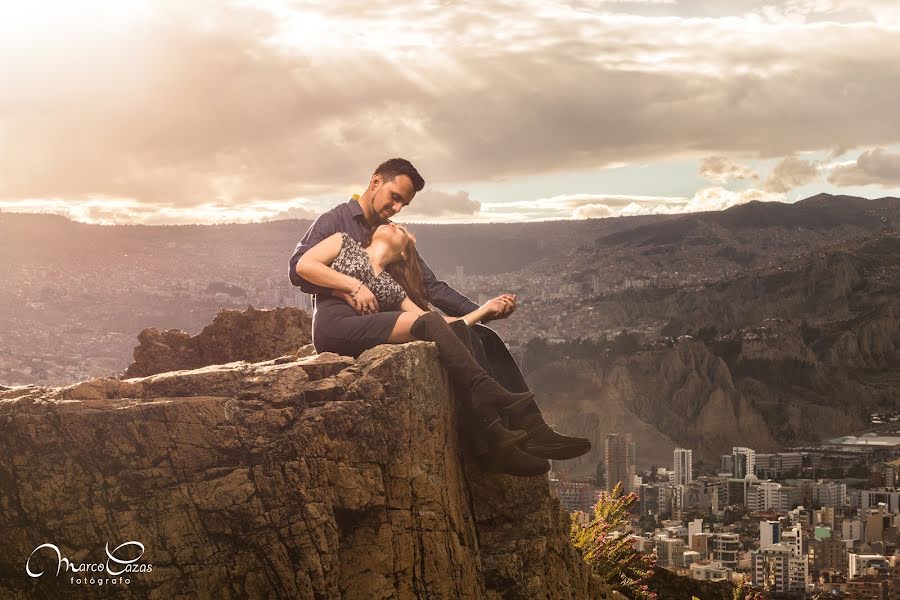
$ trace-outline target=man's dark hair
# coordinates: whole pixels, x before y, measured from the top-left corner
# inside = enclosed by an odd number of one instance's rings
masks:
[[[400,158],[392,158],[379,165],[373,174],[381,175],[384,181],[392,181],[399,175],[405,175],[409,177],[413,185],[416,192],[420,191],[424,188],[425,182],[413,165],[407,160]]]

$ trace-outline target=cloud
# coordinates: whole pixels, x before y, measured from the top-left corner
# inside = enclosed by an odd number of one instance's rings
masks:
[[[470,198],[469,192],[459,191],[453,194],[435,190],[426,189],[416,194],[411,203],[401,213],[403,217],[412,216],[440,217],[453,216],[469,216],[477,214],[481,208],[481,203]]]
[[[785,201],[785,195],[755,188],[734,191],[718,186],[711,186],[699,190],[692,197],[616,196],[597,196],[583,195],[559,196],[531,201],[485,203],[481,215],[485,219],[498,221],[573,218],[580,219],[659,214],[681,214],[693,212],[722,210],[754,200],[766,202]]]
[[[294,206],[276,213],[262,216],[258,220],[265,221],[271,221],[295,219],[304,220],[315,220],[323,211],[304,206]]]
[[[614,195],[592,194],[569,194],[531,200],[483,203],[479,220],[506,221],[601,218],[620,215],[625,208],[631,205],[644,206],[667,206],[678,205],[685,202],[687,198],[662,196]]]
[[[680,214],[696,212],[724,210],[733,206],[753,201],[772,202],[785,200],[784,195],[754,188],[737,191],[733,191],[717,186],[702,188],[684,202],[675,204],[653,205],[646,205],[632,204],[619,211],[619,215],[624,216],[654,214]]]
[[[578,219],[593,218],[601,218],[615,216],[616,211],[607,205],[598,203],[599,204],[589,204],[578,207],[573,213],[573,217]]]
[[[239,206],[225,206],[220,204],[208,203],[191,206],[160,206],[144,203],[131,199],[96,198],[81,200],[49,199],[34,199],[10,201],[0,200],[0,211],[54,214],[64,216],[72,220],[85,223],[109,225],[127,224],[166,225],[201,223],[243,223],[292,219],[313,219],[323,211],[312,208],[307,200],[294,200],[275,202],[254,202]]]
[[[731,180],[755,180],[760,177],[756,172],[749,168],[739,164],[726,157],[720,156],[711,156],[704,159],[701,163],[699,171],[702,178],[719,183],[726,183]]]
[[[880,185],[884,187],[900,185],[900,153],[891,153],[882,148],[875,148],[864,152],[853,162],[836,166],[829,175],[828,180],[832,184],[840,186],[865,185]]]
[[[260,202],[333,194],[367,182],[373,168],[389,155],[412,159],[430,185],[454,190],[469,182],[683,157],[745,155],[772,158],[815,149],[884,146],[900,141],[894,98],[900,93],[900,44],[887,1],[865,10],[861,3],[831,3],[835,10],[782,2],[764,3],[807,15],[802,19],[768,19],[760,14],[762,3],[685,2],[681,3],[583,2],[580,9],[554,2],[499,2],[479,8],[463,3],[422,3],[414,29],[400,16],[411,6],[398,2],[358,0],[317,7],[313,4],[268,2],[266,11],[240,3],[155,1],[125,20],[112,22],[105,12],[26,24],[0,17],[0,199],[55,198],[81,202],[94,197],[129,198],[162,216],[173,210],[215,213],[210,207],[237,211]],[[642,5],[653,14],[633,14]]]
[[[794,157],[786,157],[775,165],[766,180],[764,186],[766,191],[771,192],[782,193],[811,182],[819,177],[818,161],[808,161]]]

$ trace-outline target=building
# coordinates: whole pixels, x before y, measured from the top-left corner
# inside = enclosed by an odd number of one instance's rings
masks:
[[[639,503],[641,516],[652,516],[657,517],[661,514],[660,503],[660,487],[655,484],[642,484],[639,489]]]
[[[830,537],[828,538],[811,540],[810,545],[812,557],[812,570],[815,575],[828,571],[844,573],[848,572],[848,550],[844,541],[838,538]]]
[[[634,490],[633,486],[635,473],[635,446],[631,434],[607,434],[604,446],[606,473],[606,490],[611,492],[617,484],[621,484],[623,493],[629,493]]]
[[[819,525],[827,525],[829,528],[834,529],[836,524],[835,513],[835,507],[824,507],[819,510],[814,511],[814,524]]]
[[[801,524],[796,524],[789,529],[782,531],[780,543],[790,548],[793,556],[796,557],[800,557],[806,555],[803,551],[803,530]]]
[[[727,505],[745,505],[747,500],[748,492],[751,482],[755,481],[755,477],[751,476],[750,477],[737,479],[733,478],[727,480]]]
[[[749,475],[755,475],[755,451],[749,448],[741,447],[733,447],[732,452],[732,476],[736,479],[742,479]]]
[[[884,576],[873,574],[866,574],[848,579],[846,590],[848,600],[882,600],[888,597],[889,582]]]
[[[862,541],[863,537],[864,525],[862,519],[844,519],[841,524],[841,537],[845,540],[853,540]]]
[[[893,488],[900,487],[900,459],[897,459],[885,462],[878,466],[878,470],[881,472],[883,480],[883,485],[888,488]]]
[[[801,489],[791,486],[785,486],[779,483],[767,481],[754,481],[748,487],[745,503],[750,510],[760,512],[773,510],[779,512],[786,513],[801,503],[803,494]]]
[[[674,464],[673,468],[674,472],[674,485],[680,485],[687,486],[693,481],[692,470],[692,449],[675,448],[674,453]]]
[[[699,552],[691,550],[685,550],[683,553],[683,563],[684,567],[689,567],[693,564],[701,561],[702,558]]]
[[[803,464],[803,455],[800,453],[786,453],[764,454],[755,454],[755,464],[754,473],[760,478],[779,477],[789,473],[795,473],[799,474],[802,470]]]
[[[655,548],[657,556],[657,565],[661,567],[684,567],[684,558],[685,546],[684,541],[679,538],[665,538],[655,540]]]
[[[737,568],[741,547],[738,534],[724,533],[714,533],[708,541],[709,545],[709,552],[713,560],[718,561],[724,566],[732,570]]]
[[[850,579],[870,572],[888,573],[888,565],[884,556],[880,554],[865,554],[849,553],[848,558],[848,575]]]
[[[766,521],[760,521],[760,548],[772,545],[781,542],[780,529],[781,525],[779,521],[768,520]]]
[[[708,533],[700,533],[692,535],[689,541],[690,549],[699,553],[703,557],[708,557],[710,552],[711,545],[710,540],[714,534]]]
[[[860,493],[860,508],[866,509],[869,508],[877,508],[879,504],[884,504],[886,512],[891,513],[896,513],[900,512],[900,490],[886,489],[877,489],[875,490],[862,490]]]
[[[726,476],[730,476],[733,472],[733,455],[729,454],[721,455],[720,470],[720,474]]]
[[[692,578],[701,581],[726,581],[730,580],[731,574],[731,570],[725,567],[720,563],[715,561],[707,562],[694,563],[690,565],[690,573]]]
[[[843,507],[846,503],[847,497],[846,484],[837,482],[817,482],[811,485],[811,499],[813,507],[817,508],[826,507]]]
[[[692,547],[692,539],[694,535],[697,535],[703,532],[703,521],[701,518],[697,518],[688,523],[688,543],[689,547]]]
[[[767,591],[779,593],[805,592],[809,583],[808,560],[807,556],[797,556],[794,552],[795,548],[785,543],[777,543],[751,552],[751,572],[753,585]]]
[[[551,479],[549,483],[551,492],[558,497],[561,507],[569,512],[577,511],[581,511],[589,514],[593,514],[593,508],[598,499],[597,489],[593,484],[586,482],[560,481],[559,479]]]

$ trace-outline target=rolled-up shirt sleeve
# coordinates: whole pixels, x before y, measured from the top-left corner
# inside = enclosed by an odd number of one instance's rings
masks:
[[[438,279],[430,268],[420,256],[420,264],[423,273],[424,285],[430,297],[430,302],[449,316],[460,317],[473,311],[478,308],[477,304],[453,288],[444,281]]]
[[[302,256],[311,248],[326,238],[341,230],[338,225],[338,221],[332,212],[326,212],[318,217],[298,244],[289,262],[290,266],[289,276],[292,284],[300,287],[303,292],[326,296],[331,294],[331,289],[316,285],[299,276],[296,271],[296,266]]]

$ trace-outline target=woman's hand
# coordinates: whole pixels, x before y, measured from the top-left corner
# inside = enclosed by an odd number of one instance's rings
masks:
[[[354,307],[359,314],[373,314],[379,312],[379,306],[376,298],[372,291],[366,286],[361,283],[354,295],[353,293]]]
[[[479,310],[487,310],[482,318],[486,320],[493,320],[506,318],[516,309],[517,297],[513,294],[502,294],[485,303]]]
[[[501,296],[489,300],[481,306],[481,310],[484,311],[484,317],[495,317],[505,312],[507,303],[505,299]]]

